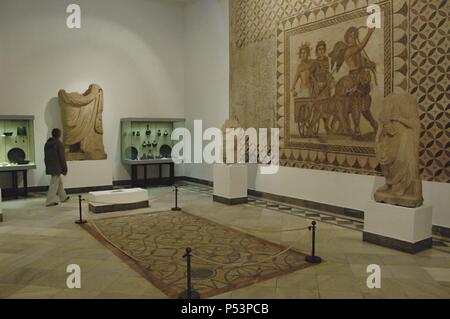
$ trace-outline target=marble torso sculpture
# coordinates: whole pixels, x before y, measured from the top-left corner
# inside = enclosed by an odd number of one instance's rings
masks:
[[[84,94],[74,93],[68,93],[61,89],[58,94],[63,119],[64,133],[64,142],[66,157],[68,161],[81,160],[102,160],[108,158],[104,151],[103,138],[103,126],[102,122],[103,102],[103,89],[99,86],[93,83]]]
[[[395,205],[409,207],[418,207],[423,204],[422,189],[422,183],[419,174],[419,134],[420,124],[418,114],[418,107],[416,99],[412,96],[408,94],[392,95],[385,99],[380,117],[380,121],[382,126],[377,142],[376,150],[378,159],[381,165],[383,173],[386,179],[386,184],[377,191],[374,196],[376,201]]]

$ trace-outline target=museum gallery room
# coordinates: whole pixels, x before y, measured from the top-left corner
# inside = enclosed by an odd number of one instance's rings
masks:
[[[449,2],[439,0],[0,0],[0,299],[434,299],[450,299],[450,213]]]

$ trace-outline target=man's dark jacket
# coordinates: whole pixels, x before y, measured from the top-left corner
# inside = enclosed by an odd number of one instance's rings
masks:
[[[47,175],[56,176],[67,173],[67,164],[65,159],[64,146],[62,142],[59,139],[51,138],[46,142],[44,149],[45,157],[46,173]]]

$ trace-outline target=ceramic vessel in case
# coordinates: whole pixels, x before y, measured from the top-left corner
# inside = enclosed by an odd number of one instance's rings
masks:
[[[34,116],[0,115],[0,141],[0,163],[8,163],[8,165],[28,165],[35,166],[34,124]]]
[[[162,161],[171,160],[171,151],[175,142],[171,140],[171,133],[177,128],[184,127],[185,119],[162,119],[140,118],[129,118],[125,119],[121,119],[121,128],[122,160],[124,163],[133,164],[136,162],[145,161],[146,163],[153,160],[158,161]],[[130,147],[133,147],[139,151],[139,155],[131,163],[130,154]]]

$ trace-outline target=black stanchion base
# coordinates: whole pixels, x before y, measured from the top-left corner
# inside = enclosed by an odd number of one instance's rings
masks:
[[[316,256],[306,256],[305,259],[306,262],[314,264],[318,264],[322,262],[322,259],[320,257]]]
[[[180,211],[183,209],[176,207],[171,209],[173,211]]]
[[[79,225],[85,224],[88,222],[85,220],[78,220],[74,222]]]
[[[188,294],[187,290],[179,294],[178,299],[191,300],[196,300],[200,299],[200,295],[199,293],[195,291],[191,291],[191,298],[188,298]]]

